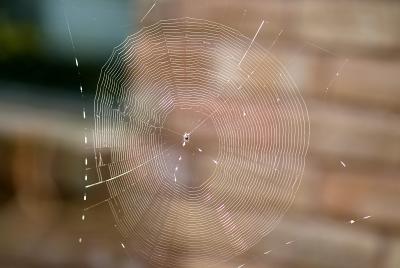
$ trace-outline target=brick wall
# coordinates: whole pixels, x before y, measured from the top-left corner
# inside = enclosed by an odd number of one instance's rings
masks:
[[[392,268],[400,267],[400,32],[400,1],[338,1],[316,0],[293,1],[237,0],[213,0],[203,1],[173,0],[159,1],[147,18],[145,24],[150,24],[160,19],[186,16],[214,20],[239,30],[251,38],[262,20],[267,21],[256,40],[265,47],[271,46],[279,32],[284,31],[271,50],[289,70],[303,95],[308,107],[311,126],[310,148],[303,180],[293,205],[276,230],[246,253],[217,267],[236,267],[244,263],[246,267],[300,268],[304,267]],[[86,214],[88,224],[81,224],[82,174],[82,124],[79,104],[76,116],[41,107],[33,109],[0,100],[0,118],[1,142],[5,153],[0,154],[2,195],[7,189],[12,195],[4,199],[0,212],[0,267],[132,267],[131,261],[121,250],[117,235],[111,232],[113,222],[106,206]],[[137,6],[137,18],[141,18],[153,4],[149,1],[139,0]],[[17,93],[28,85],[1,83],[0,88],[13,88]],[[141,267],[146,265],[136,258],[133,262]],[[78,237],[83,237],[84,244],[78,245]]]

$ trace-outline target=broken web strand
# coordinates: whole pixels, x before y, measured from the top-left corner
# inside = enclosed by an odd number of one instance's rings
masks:
[[[65,4],[62,0],[64,18],[68,33],[68,37],[71,45],[76,71],[79,83],[79,89],[81,97],[82,105],[82,118],[86,123],[87,115],[86,117],[85,97],[83,88],[82,83],[82,79],[79,67],[79,61],[78,61],[76,49],[72,34],[69,20],[65,8]],[[88,163],[86,152],[88,144],[88,128],[85,126],[83,134],[83,141],[85,150],[84,161],[84,166],[87,167]],[[87,183],[88,175],[85,168],[84,177],[84,183]],[[86,217],[84,211],[83,211],[80,219],[84,222]],[[87,199],[87,195],[85,190],[83,193],[83,199],[84,203]],[[79,244],[83,243],[83,237],[79,235],[78,242]]]
[[[339,61],[341,61],[341,62],[337,68],[337,69],[333,74],[332,78],[327,82],[327,86],[322,90],[323,98],[326,102],[328,99],[328,95],[329,91],[335,84],[340,78],[346,65],[349,63],[349,58],[345,58],[345,59],[333,51],[330,50],[322,47],[319,45],[313,42],[309,41],[305,41],[295,53],[295,55],[290,58],[287,62],[286,67],[290,68],[299,56],[303,50],[307,47],[309,47],[315,50],[317,50],[327,55],[328,56],[333,57]],[[344,168],[348,167],[347,166],[347,165],[343,160],[339,160],[340,165]],[[282,29],[281,31],[278,35],[280,36],[283,31]],[[273,43],[271,46],[272,47],[275,42],[275,39]]]
[[[277,251],[286,250],[284,249],[288,246],[292,246],[295,244],[301,244],[301,239],[298,239],[294,240],[290,240],[281,244],[280,246],[271,248],[266,248],[265,252],[262,254],[253,255],[248,261],[244,262],[240,262],[240,264],[232,267],[240,268],[243,267],[251,267],[252,263],[262,258],[268,257],[268,255],[272,254]],[[366,216],[360,217],[354,220],[353,219],[346,222],[346,224],[350,224],[351,225],[365,221],[372,218],[371,214]]]
[[[333,57],[339,60],[342,58],[336,53],[332,51],[322,47],[314,43],[309,41],[305,41],[295,53],[295,55],[290,58],[287,62],[286,67],[290,68],[299,56],[303,50],[307,47],[309,47],[315,50],[317,50],[331,57]],[[334,72],[333,76],[322,91],[325,99],[327,98],[328,92],[334,85],[335,83],[339,78],[345,66],[349,63],[349,59],[345,58],[340,64],[337,68],[337,72]],[[283,31],[283,30],[279,33],[279,37]]]

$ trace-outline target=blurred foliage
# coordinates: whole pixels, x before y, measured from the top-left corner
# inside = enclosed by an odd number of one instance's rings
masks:
[[[0,60],[5,60],[16,57],[23,56],[31,56],[37,54],[39,50],[39,46],[38,42],[39,38],[39,35],[35,26],[31,24],[22,22],[13,22],[6,20],[0,20]]]

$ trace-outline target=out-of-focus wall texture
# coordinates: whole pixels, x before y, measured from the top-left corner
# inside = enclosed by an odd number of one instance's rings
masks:
[[[186,16],[213,20],[237,29],[247,36],[253,36],[262,20],[267,21],[256,40],[275,54],[291,73],[307,103],[311,125],[310,147],[303,181],[293,205],[277,229],[247,253],[217,267],[236,267],[244,263],[247,267],[398,268],[400,264],[400,1],[324,1],[319,0],[287,1],[238,0],[180,1],[159,0],[141,25],[140,20],[152,5],[153,1],[51,1],[9,1],[0,3],[0,267],[147,267],[144,261],[126,256],[112,227],[113,220],[106,205],[90,213],[83,224],[81,218],[83,187],[84,129],[91,126],[82,121],[82,106],[91,103],[100,69],[111,53],[112,49],[137,30],[158,20]],[[75,47],[73,51],[67,27],[68,19]],[[79,89],[81,83],[86,94],[82,100]],[[75,55],[79,61],[79,75],[75,67]]]

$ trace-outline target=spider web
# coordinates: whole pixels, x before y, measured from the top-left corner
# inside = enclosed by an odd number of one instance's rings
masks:
[[[156,266],[183,267],[216,263],[229,259],[246,251],[273,230],[292,202],[301,180],[309,138],[309,124],[306,106],[295,84],[285,69],[274,56],[255,42],[242,34],[224,25],[202,19],[181,18],[160,21],[130,36],[120,45],[114,49],[111,56],[102,68],[94,101],[94,136],[95,164],[99,179],[85,188],[106,186],[108,195],[100,203],[108,202],[116,222],[116,226],[123,238],[122,247],[140,255]]]

